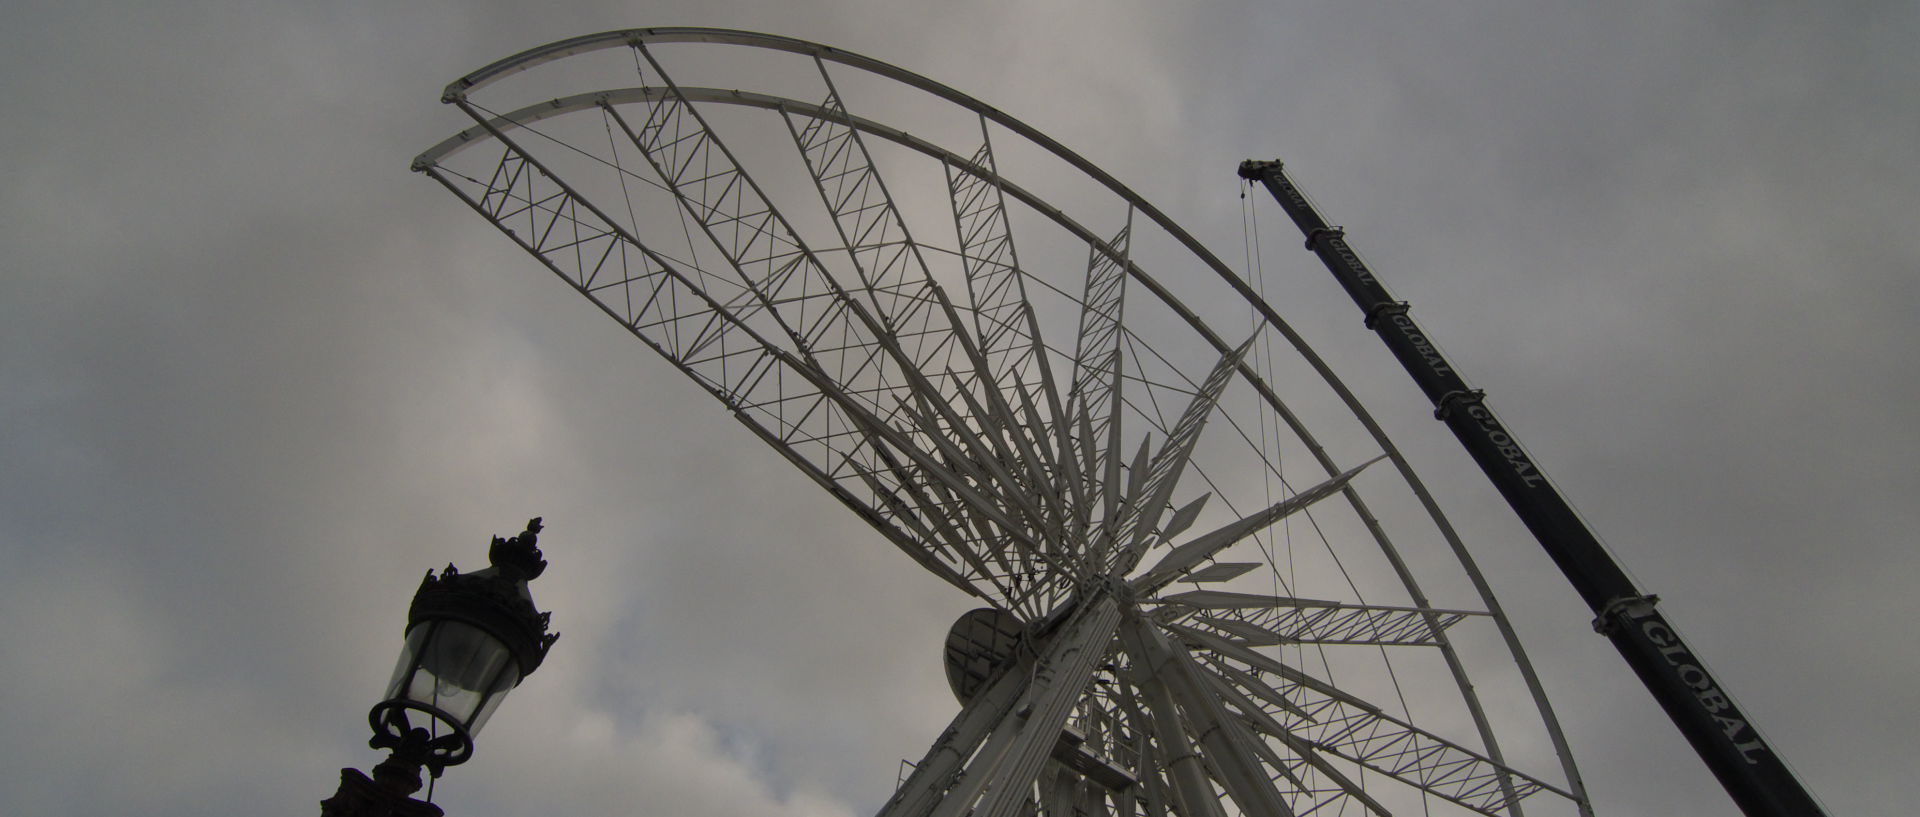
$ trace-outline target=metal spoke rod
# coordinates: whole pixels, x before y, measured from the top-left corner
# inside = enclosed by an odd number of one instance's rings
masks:
[[[1434,404],[1436,417],[1453,431],[1596,615],[1593,627],[1611,640],[1743,812],[1750,817],[1819,817],[1825,813],[1688,646],[1654,606],[1657,598],[1640,592],[1512,434],[1486,405],[1483,391],[1472,390],[1411,317],[1407,303],[1395,300],[1346,242],[1343,230],[1329,225],[1284,171],[1281,162],[1249,160],[1239,166],[1240,177],[1262,183],[1305,235],[1307,247],[1315,252],[1365,314],[1365,325],[1377,333]]]

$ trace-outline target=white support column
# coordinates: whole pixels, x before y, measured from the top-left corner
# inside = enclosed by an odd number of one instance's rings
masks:
[[[1165,685],[1146,668],[1136,667],[1136,684],[1146,705],[1149,721],[1172,784],[1175,807],[1183,817],[1225,817],[1216,792],[1208,779],[1197,751],[1188,739],[1177,705]],[[1129,655],[1134,652],[1129,644]]]
[[[916,817],[930,811],[983,740],[1009,716],[1015,702],[1026,690],[1031,677],[1032,660],[1019,660],[966,705],[936,741],[894,797],[876,817]]]
[[[978,817],[1012,817],[1028,800],[1034,783],[1057,743],[1073,706],[1090,682],[1093,671],[1113,637],[1121,616],[1118,602],[1108,595],[1091,598],[1061,629],[1034,668],[1033,679],[983,749],[969,765],[959,784],[932,810],[932,817],[959,817],[970,812]]]
[[[1193,660],[1181,646],[1172,643],[1145,620],[1133,620],[1125,625],[1124,635],[1130,648],[1137,643],[1143,655],[1135,656],[1147,665],[1143,669],[1152,673],[1180,698],[1185,715],[1194,725],[1211,763],[1229,794],[1245,813],[1289,817],[1294,813],[1259,764],[1256,744],[1258,740],[1242,722],[1227,712]]]

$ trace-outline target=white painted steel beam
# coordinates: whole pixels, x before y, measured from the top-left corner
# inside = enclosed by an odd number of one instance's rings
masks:
[[[1139,666],[1177,695],[1181,714],[1191,723],[1221,784],[1244,813],[1292,817],[1293,811],[1257,763],[1256,739],[1237,718],[1230,717],[1194,662],[1181,646],[1171,643],[1146,619],[1134,619],[1126,623],[1122,636]]]

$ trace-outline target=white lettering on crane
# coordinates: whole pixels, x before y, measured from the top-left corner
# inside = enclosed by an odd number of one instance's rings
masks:
[[[1417,327],[1409,316],[1403,312],[1397,312],[1389,315],[1389,320],[1400,329],[1421,356],[1430,369],[1439,374],[1452,374],[1451,370],[1445,359]]]
[[[1369,270],[1347,243],[1336,234],[1327,241],[1328,245],[1362,283],[1369,285],[1378,285]]]
[[[1713,679],[1694,660],[1672,630],[1659,620],[1649,619],[1642,623],[1643,634],[1656,646],[1683,683],[1690,687],[1703,708],[1719,725],[1725,736],[1750,765],[1759,763],[1752,753],[1767,751],[1764,742],[1739,715],[1729,698],[1717,688]],[[1749,736],[1745,741],[1739,739],[1744,735]]]
[[[1466,415],[1478,422],[1488,439],[1505,459],[1516,475],[1530,488],[1544,481],[1544,477],[1513,438],[1507,433],[1484,405],[1474,403],[1466,407]]]

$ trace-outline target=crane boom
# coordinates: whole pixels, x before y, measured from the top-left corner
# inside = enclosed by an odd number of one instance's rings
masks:
[[[1396,300],[1346,242],[1342,229],[1330,226],[1285,173],[1280,161],[1248,160],[1239,166],[1240,177],[1263,184],[1303,233],[1307,243],[1364,313],[1366,326],[1376,332],[1435,406],[1435,416],[1450,428],[1593,611],[1595,630],[1608,637],[1747,817],[1824,817],[1823,810],[1654,605],[1658,599],[1638,589],[1485,401],[1484,392],[1470,387],[1408,313],[1408,303]]]

